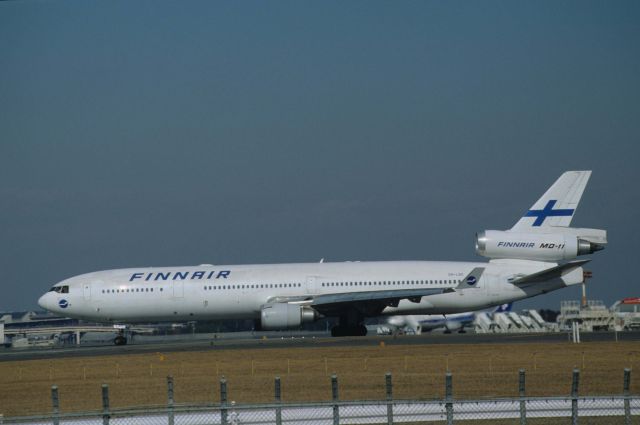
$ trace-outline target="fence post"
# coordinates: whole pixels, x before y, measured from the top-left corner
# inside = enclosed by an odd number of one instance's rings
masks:
[[[56,385],[52,385],[51,389],[52,409],[53,413],[52,416],[53,421],[53,425],[59,425],[59,411],[60,413],[59,405],[59,401],[58,388]]]
[[[109,409],[110,411],[109,402],[109,388],[108,384],[102,384],[102,394],[103,416],[103,425],[109,425],[110,418]]]
[[[525,395],[526,397],[525,390],[525,370],[520,368],[519,373],[519,386],[520,408],[520,425],[526,425],[526,404]]]
[[[228,412],[226,407],[227,405],[227,382],[224,376],[220,380],[220,401],[221,409],[220,407],[221,421],[221,425],[227,425],[228,417]]]
[[[579,376],[579,369],[575,368],[573,370],[571,395],[572,399],[572,425],[578,425],[578,398]]]
[[[275,376],[275,402],[278,406],[277,405],[275,413],[276,415],[276,425],[281,425],[282,423],[282,410],[280,406],[281,402],[281,381],[279,376]]]
[[[172,376],[167,376],[167,383],[168,399],[167,403],[168,413],[168,425],[174,425],[174,413],[173,409],[174,405],[174,385]]]
[[[623,389],[624,403],[625,421],[625,425],[631,425],[630,397],[630,386],[631,370],[628,368],[624,368],[624,378]]]
[[[339,425],[339,407],[337,403],[339,399],[338,386],[338,379],[335,373],[331,375],[332,398],[334,403],[333,408],[333,425]]]
[[[452,379],[452,372],[446,372],[445,381],[445,405],[447,421],[447,425],[453,425],[453,402]]]
[[[392,380],[392,375],[390,371],[385,374],[386,397],[387,403],[387,421],[388,425],[393,425],[393,403]]]

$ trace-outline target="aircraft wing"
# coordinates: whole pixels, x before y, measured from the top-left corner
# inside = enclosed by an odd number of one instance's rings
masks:
[[[592,260],[587,259],[585,260],[579,260],[573,261],[547,269],[531,274],[517,277],[509,281],[516,285],[521,285],[531,283],[541,282],[560,277],[564,274],[573,270]]]
[[[314,296],[285,298],[280,296],[270,300],[270,302],[285,302],[298,303],[310,306],[322,314],[327,315],[338,315],[343,311],[354,308],[368,315],[379,314],[385,307],[392,306],[397,306],[400,300],[407,299],[414,302],[419,303],[422,297],[442,293],[443,289],[421,288],[415,289],[405,289],[374,291],[369,291],[328,294],[323,294]]]

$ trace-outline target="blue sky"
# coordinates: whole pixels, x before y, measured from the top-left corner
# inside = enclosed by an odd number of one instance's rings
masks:
[[[477,230],[509,228],[564,170],[593,169],[594,173],[572,224],[609,230],[610,246],[593,258],[589,295],[609,304],[624,296],[638,296],[632,266],[638,237],[640,130],[640,4],[636,2],[343,2],[14,1],[0,3],[0,222],[0,263],[6,282],[0,310],[33,309],[39,295],[55,282],[88,271],[133,266],[318,261],[422,259],[445,260],[483,260],[474,254],[473,237]],[[574,287],[521,303],[523,308],[558,308],[560,299],[577,299],[580,290]]]

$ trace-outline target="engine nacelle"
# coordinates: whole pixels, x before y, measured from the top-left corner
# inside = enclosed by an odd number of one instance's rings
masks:
[[[558,233],[518,233],[503,231],[487,230],[476,234],[476,252],[480,255],[493,259],[516,259],[546,261],[557,261],[574,259],[580,255],[590,254],[605,248],[600,244],[581,239],[577,235]]]
[[[275,303],[264,305],[261,311],[261,327],[265,330],[275,330],[293,328],[300,326],[304,322],[314,321],[318,317],[318,313],[310,307],[284,303]]]

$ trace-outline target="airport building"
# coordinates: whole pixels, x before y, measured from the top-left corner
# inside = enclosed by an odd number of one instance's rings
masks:
[[[560,311],[556,322],[546,322],[536,310],[526,310],[519,312],[501,312],[491,313],[487,312],[477,313],[474,325],[475,331],[479,333],[509,333],[532,332],[567,332],[571,331],[575,323],[581,332],[608,331],[640,330],[640,297],[635,298],[626,298],[615,303],[611,307],[607,307],[602,300],[572,300],[562,301]]]
[[[640,297],[633,298],[626,298],[615,303],[611,308],[616,318],[615,325],[617,330],[635,330],[640,329]]]
[[[40,332],[41,329],[71,329],[79,324],[78,320],[54,315],[48,312],[30,311],[23,311],[19,312],[0,312],[0,343],[6,346],[14,346],[53,345],[57,342],[49,335]]]
[[[587,302],[573,301],[563,301],[561,304],[561,312],[558,318],[558,327],[560,331],[567,331],[571,330],[574,322],[576,322],[581,331],[585,332],[614,330],[616,318],[616,314],[613,310],[606,307],[603,301],[599,300],[584,300]]]

